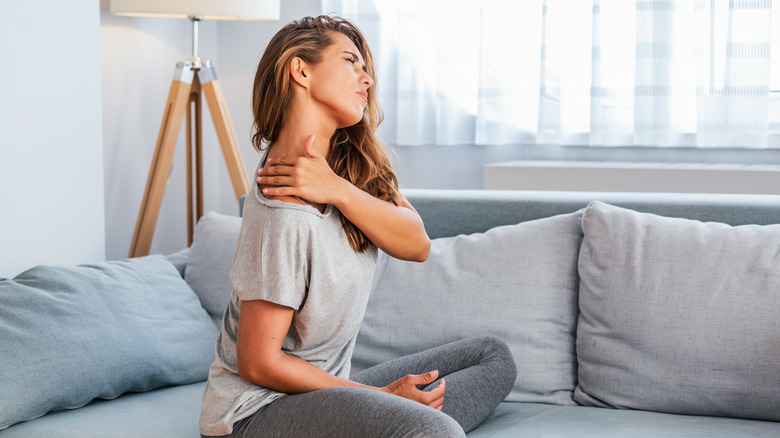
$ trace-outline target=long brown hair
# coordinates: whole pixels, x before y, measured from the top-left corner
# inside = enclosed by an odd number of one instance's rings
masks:
[[[383,118],[376,91],[376,75],[371,51],[361,31],[348,20],[333,16],[323,15],[316,17],[308,17],[287,24],[271,39],[258,65],[254,81],[252,105],[254,120],[252,143],[259,152],[270,146],[277,140],[293,97],[289,64],[297,56],[311,65],[321,61],[321,52],[332,43],[329,32],[340,32],[352,40],[364,59],[367,73],[375,82],[368,90],[368,100],[362,120],[353,126],[337,129],[330,140],[329,164],[335,173],[369,194],[397,205],[401,197],[397,179],[384,149],[385,145],[377,138],[376,131]],[[372,245],[364,233],[342,215],[341,221],[351,247],[358,252],[364,252]]]

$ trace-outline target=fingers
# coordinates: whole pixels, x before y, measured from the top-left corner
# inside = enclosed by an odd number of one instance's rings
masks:
[[[267,177],[258,177],[257,182],[264,186],[269,186],[278,187],[291,186],[294,181],[292,177],[284,176],[279,176]]]
[[[315,140],[315,136],[316,135],[312,134],[307,137],[306,143],[305,141],[304,148],[306,153],[309,158],[314,158],[320,154],[314,145]]]
[[[265,196],[297,196],[295,191],[284,187],[278,188],[263,188],[261,193]]]
[[[265,166],[257,170],[257,174],[256,181],[261,184],[279,186],[289,184],[295,173],[295,163],[283,158],[269,158],[267,161]]]
[[[429,393],[436,396],[433,401],[427,405],[440,411],[442,410],[444,401],[444,394],[446,390],[446,382],[443,378],[434,390],[430,391]]]
[[[269,186],[277,188],[291,185],[295,181],[288,173],[281,175],[279,171],[270,171],[263,169],[258,169],[256,182],[264,186]],[[266,194],[279,196],[284,194],[276,190],[269,190],[267,187],[263,189],[262,193]]]
[[[434,370],[420,375],[411,375],[407,376],[408,380],[415,385],[427,385],[435,381],[438,376],[438,370]]]
[[[446,389],[446,381],[443,379],[439,381],[439,382],[435,388],[430,391],[421,391],[420,397],[418,401],[421,403],[438,410],[442,410],[444,400],[444,396]]]
[[[279,157],[277,158],[268,158],[264,166],[257,170],[258,182],[260,182],[259,177],[263,177],[281,175],[290,175],[294,168],[306,163],[299,158],[291,157]],[[319,152],[315,145],[316,136],[312,134],[308,136],[304,146],[306,157],[310,159],[324,158]]]
[[[427,386],[438,378],[439,372],[435,370],[424,374],[418,375],[408,375],[401,379],[391,388],[392,392],[403,397],[413,400],[438,410],[441,410],[443,406],[444,395],[446,388],[446,383],[444,379],[440,380],[436,387],[429,391],[422,391],[419,387]]]
[[[273,175],[285,173],[289,172],[289,168],[293,168],[297,163],[293,160],[283,158],[270,158],[266,160],[265,166],[259,169],[257,173],[260,175]]]
[[[317,204],[330,204],[339,194],[344,192],[345,180],[334,173],[324,156],[320,152],[315,145],[316,136],[312,134],[308,136],[304,144],[305,156],[287,156],[267,159],[264,166],[257,171],[256,182],[261,186],[263,195],[278,196],[295,196]]]

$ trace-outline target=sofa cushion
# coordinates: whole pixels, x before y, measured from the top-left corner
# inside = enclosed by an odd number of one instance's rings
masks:
[[[780,423],[774,422],[741,419],[678,415],[645,411],[607,409],[579,406],[558,406],[546,404],[524,403],[505,403],[500,404],[484,422],[467,434],[468,438],[547,438],[551,437],[566,438],[701,438],[777,438],[780,434]]]
[[[88,437],[111,438],[159,437],[164,438],[199,438],[199,420],[202,396],[206,385],[206,381],[183,385],[173,386],[142,393],[128,393],[112,400],[95,400],[80,409],[64,411],[52,412],[34,421],[15,424],[1,433],[2,438],[84,438]]]
[[[96,398],[111,399],[130,391],[141,392],[164,386],[202,381],[207,378],[217,332],[193,292],[181,277],[176,268],[160,254],[141,258],[76,266],[38,266],[22,273],[13,279],[0,282],[0,426],[0,430],[20,421],[36,418],[50,411],[81,407]]]
[[[213,212],[208,212],[199,221],[194,232],[193,241],[188,257],[184,278],[198,296],[203,306],[209,314],[216,325],[221,326],[222,317],[232,291],[232,284],[229,276],[241,225],[241,217],[223,215]]]
[[[475,335],[493,335],[505,341],[514,355],[517,367],[517,380],[507,400],[514,401],[573,404],[572,395],[576,382],[574,333],[577,315],[576,301],[577,289],[576,265],[581,239],[581,211],[573,213],[490,229],[484,233],[434,239],[427,262],[422,263],[406,262],[380,254],[368,307],[353,356],[353,373],[388,360]]]
[[[584,238],[579,261],[580,283],[580,315],[577,333],[579,380],[574,399],[585,405],[648,410],[680,414],[727,416],[780,421],[780,326],[777,315],[780,304],[780,225],[747,225],[734,227],[724,224],[663,217],[593,202],[586,210],[583,221]]]
[[[166,255],[166,259],[172,264],[176,267],[182,278],[184,278],[185,274],[187,260],[190,248],[188,247],[171,254]]]

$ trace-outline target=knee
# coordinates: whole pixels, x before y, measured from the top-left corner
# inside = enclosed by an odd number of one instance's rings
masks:
[[[507,395],[517,378],[517,369],[514,357],[510,349],[506,343],[500,339],[490,336],[477,338],[477,340],[483,347],[484,355],[487,360],[495,363],[499,370],[498,375],[503,376],[507,383]]]
[[[392,402],[382,414],[386,421],[380,421],[382,434],[365,435],[368,436],[378,436],[412,438],[462,438],[466,436],[463,427],[452,417],[445,413],[409,400],[404,399]]]
[[[481,337],[475,338],[475,342],[479,343],[482,347],[486,357],[509,364],[514,368],[515,364],[513,355],[510,349],[506,343],[500,339],[492,336],[485,336]]]
[[[426,415],[425,419],[418,421],[415,430],[414,437],[427,438],[443,438],[466,437],[465,432],[458,422],[448,415],[438,411],[433,415]]]

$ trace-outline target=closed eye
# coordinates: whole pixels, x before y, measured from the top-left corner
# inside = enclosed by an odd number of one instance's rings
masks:
[[[349,55],[349,57],[345,58],[348,61],[353,64],[354,64],[359,61],[358,55],[350,51],[343,52]],[[361,69],[362,69],[362,71],[367,73],[367,67],[364,63]]]

